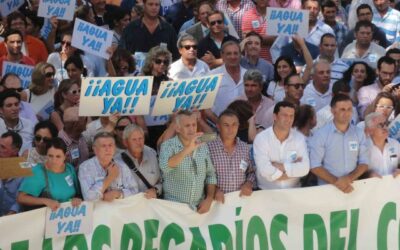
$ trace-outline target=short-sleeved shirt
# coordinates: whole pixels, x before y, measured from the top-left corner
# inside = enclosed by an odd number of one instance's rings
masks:
[[[382,17],[374,7],[373,10],[373,17],[372,22],[381,29],[383,30],[386,35],[386,37],[390,44],[392,44],[395,42],[399,42],[400,40],[399,32],[400,28],[400,12],[390,7],[389,7],[385,15]]]
[[[396,140],[388,137],[384,147],[383,152],[377,147],[375,145],[371,139],[368,140],[369,146],[369,150],[370,162],[369,169],[381,175],[389,175],[393,173],[398,167],[400,158],[400,143]]]
[[[77,176],[74,169],[72,165],[66,163],[64,172],[60,173],[56,173],[46,169],[43,164],[39,164],[32,168],[33,176],[25,177],[20,186],[19,191],[33,196],[38,197],[46,190],[46,182],[44,170],[47,172],[48,180],[48,189],[51,195],[51,198],[60,202],[65,202],[76,196],[79,190],[78,181]]]

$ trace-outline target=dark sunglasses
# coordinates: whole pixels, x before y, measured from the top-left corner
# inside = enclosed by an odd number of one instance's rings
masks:
[[[157,64],[161,64],[162,63],[167,66],[169,65],[169,60],[166,60],[156,59],[153,61]]]
[[[387,121],[385,122],[379,123],[375,126],[378,128],[384,129],[388,128],[389,124],[389,122]]]
[[[80,94],[81,90],[79,89],[77,90],[68,91],[70,92],[68,93],[75,95]]]
[[[4,87],[5,90],[13,90],[17,92],[19,92],[23,91],[23,88],[22,87],[18,88],[8,88]]]
[[[51,140],[51,138],[39,136],[40,135],[36,135],[34,138],[36,142],[41,142],[43,141],[45,143],[49,143]]]
[[[49,72],[45,73],[45,75],[46,78],[50,78],[54,77],[55,73],[53,72]]]
[[[295,83],[297,84],[288,84],[288,86],[291,86],[295,88],[295,89],[299,89],[301,87],[303,90],[305,88],[305,84],[299,83]]]
[[[115,129],[121,131],[123,131],[124,130],[126,126],[116,126]]]
[[[221,25],[223,22],[223,20],[214,20],[216,21],[212,21],[211,20],[210,25],[213,26],[217,24]]]
[[[186,49],[184,50],[190,50],[191,47],[193,50],[197,50],[197,45],[184,45],[181,47]]]
[[[71,46],[71,42],[63,41],[61,41],[61,45]]]

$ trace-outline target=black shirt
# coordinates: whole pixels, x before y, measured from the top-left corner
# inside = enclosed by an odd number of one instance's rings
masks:
[[[198,58],[202,58],[208,50],[209,51],[214,55],[214,57],[217,59],[221,58],[220,51],[220,50],[217,46],[214,41],[211,37],[209,33],[208,35],[199,42],[198,47],[197,56]],[[228,41],[235,41],[239,43],[239,41],[234,37],[228,34],[228,35],[225,36],[221,44],[222,47],[222,44]]]

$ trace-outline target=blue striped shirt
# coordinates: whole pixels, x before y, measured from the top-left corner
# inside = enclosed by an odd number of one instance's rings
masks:
[[[399,32],[400,30],[400,12],[394,9],[389,7],[387,12],[383,17],[374,9],[373,18],[372,22],[383,31],[386,35],[386,37],[390,44],[392,44],[395,42],[399,42],[400,40]]]

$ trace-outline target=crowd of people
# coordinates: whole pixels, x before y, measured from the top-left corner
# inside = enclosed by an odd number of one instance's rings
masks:
[[[199,213],[207,213],[214,201],[224,203],[224,194],[237,191],[240,196],[250,196],[255,190],[290,188],[331,184],[344,193],[352,192],[354,180],[398,173],[400,146],[397,133],[389,133],[388,126],[399,115],[400,79],[400,11],[393,0],[369,0],[346,2],[327,0],[234,0],[200,1],[183,0],[166,8],[157,0],[124,0],[118,5],[106,4],[105,0],[78,1],[73,21],[41,18],[37,16],[39,1],[33,0],[3,18],[0,48],[0,73],[5,62],[34,66],[30,82],[26,87],[21,78],[21,74],[7,73],[0,77],[0,158],[24,156],[32,168],[32,176],[0,179],[0,217],[45,206],[55,210],[65,201],[77,206],[83,201],[114,201],[142,192],[149,199],[162,199],[184,203]],[[90,77],[153,76],[152,97],[156,96],[163,81],[205,76],[222,73],[222,79],[212,108],[204,110],[180,110],[161,119],[149,115],[125,116],[118,114],[101,117],[78,116],[82,78]],[[76,18],[113,31],[113,39],[108,60],[73,47],[73,26]],[[275,36],[267,33],[267,7],[309,10],[308,36]],[[46,22],[51,28],[49,32],[42,32]]]

